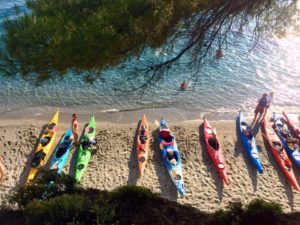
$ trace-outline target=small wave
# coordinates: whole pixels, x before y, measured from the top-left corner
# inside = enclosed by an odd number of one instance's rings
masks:
[[[101,113],[110,113],[115,112],[119,112],[122,110],[116,109],[112,108],[114,109],[110,109],[102,110]]]

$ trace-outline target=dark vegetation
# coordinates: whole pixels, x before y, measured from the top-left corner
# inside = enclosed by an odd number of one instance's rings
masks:
[[[299,225],[300,213],[284,214],[278,204],[261,200],[254,200],[244,207],[240,202],[231,203],[225,210],[219,210],[214,213],[204,213],[190,206],[181,204],[164,199],[144,187],[126,186],[118,188],[110,192],[91,189],[85,189],[76,187],[72,177],[64,176],[56,178],[55,184],[51,184],[58,189],[45,197],[45,192],[50,193],[49,185],[46,185],[49,180],[49,175],[47,179],[43,178],[28,186],[20,188],[19,191],[8,198],[8,202],[2,206],[0,213],[0,220],[2,225],[7,224],[32,224],[36,225],[49,224],[67,224],[71,225],[88,224],[182,224],[216,225],[248,225],[252,224],[259,225]]]
[[[177,0],[133,0],[115,1],[93,0],[27,0],[26,4],[28,11],[22,12],[16,7],[16,16],[4,20],[5,33],[4,38],[5,47],[1,50],[0,63],[1,74],[11,75],[20,74],[24,77],[30,77],[34,76],[37,83],[41,82],[50,78],[65,76],[69,71],[82,74],[87,82],[91,82],[101,75],[102,70],[120,65],[126,66],[130,63],[132,69],[125,76],[131,78],[144,77],[143,83],[135,89],[149,86],[161,78],[173,65],[182,63],[181,58],[185,55],[189,54],[184,63],[199,68],[210,53],[215,52],[216,48],[226,47],[227,39],[242,35],[245,30],[253,35],[253,44],[257,41],[263,30],[271,34],[276,33],[282,36],[293,26],[299,17],[299,11],[296,5],[298,1],[280,0],[191,0],[187,1]],[[167,57],[139,61],[139,57],[149,49],[161,47],[166,51],[171,52]]]

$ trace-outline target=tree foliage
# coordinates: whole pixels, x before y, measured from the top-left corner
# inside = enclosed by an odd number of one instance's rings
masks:
[[[121,0],[117,1],[97,0],[27,0],[26,5],[29,10],[23,14],[16,10],[16,18],[4,19],[5,37],[4,35],[5,48],[2,52],[0,66],[8,74],[20,73],[24,76],[35,74],[37,81],[42,81],[54,76],[64,76],[71,70],[78,73],[85,71],[98,75],[105,69],[116,66],[129,59],[135,58],[137,62],[140,55],[148,48],[155,48],[165,45],[171,46],[180,40],[184,42],[176,52],[162,61],[147,62],[141,75],[147,76],[147,82],[142,86],[147,86],[161,77],[168,68],[178,61],[185,54],[191,54],[189,63],[200,65],[210,52],[213,45],[217,43],[220,47],[225,44],[229,34],[238,27],[238,31],[242,33],[244,28],[252,24],[254,38],[258,38],[261,29],[283,33],[291,22],[295,20],[297,9],[295,1],[279,0],[191,0],[187,1],[175,0]]]

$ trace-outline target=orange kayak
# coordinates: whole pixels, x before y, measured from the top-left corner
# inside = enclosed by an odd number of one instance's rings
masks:
[[[139,177],[141,177],[143,176],[145,167],[147,162],[149,147],[150,141],[150,137],[148,123],[147,119],[145,115],[143,115],[142,120],[141,120],[138,128],[137,142],[137,157],[139,169]]]
[[[300,189],[293,170],[292,163],[289,158],[279,138],[272,127],[275,123],[271,121],[270,124],[265,117],[262,131],[262,135],[273,155],[277,163],[280,167],[283,173],[285,174],[289,181],[292,186],[298,191],[300,191]]]

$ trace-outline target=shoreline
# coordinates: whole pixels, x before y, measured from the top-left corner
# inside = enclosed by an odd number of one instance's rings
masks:
[[[117,187],[129,184],[147,187],[151,190],[170,200],[190,205],[204,211],[211,212],[226,206],[232,201],[240,201],[245,204],[256,198],[278,202],[286,212],[300,211],[300,193],[293,190],[268,149],[264,145],[259,127],[255,127],[255,131],[259,153],[264,169],[264,175],[258,174],[245,151],[236,132],[236,120],[210,121],[211,125],[217,129],[217,134],[224,151],[224,154],[230,185],[224,186],[204,147],[203,136],[201,129],[202,119],[182,122],[169,122],[170,128],[173,132],[182,158],[183,168],[183,174],[186,190],[186,196],[178,199],[176,189],[167,172],[159,150],[158,137],[158,128],[152,121],[149,125],[151,134],[149,158],[145,170],[145,175],[142,179],[138,179],[138,169],[136,156],[135,135],[137,123],[126,124],[98,121],[96,117],[96,137],[99,147],[98,152],[92,157],[86,172],[83,177],[81,185],[85,187],[90,187],[102,190],[111,190]],[[38,119],[0,120],[0,153],[4,158],[4,163],[7,173],[4,182],[0,184],[0,204],[6,194],[12,193],[18,187],[22,185],[27,174],[42,127],[49,121],[50,117],[46,120]],[[76,162],[77,150],[73,149],[63,170],[67,174],[73,175]],[[58,127],[58,131],[54,147],[70,124],[61,118]],[[79,121],[79,132],[81,132],[86,121],[82,116]],[[300,171],[295,169],[297,179],[300,183]],[[48,161],[44,169],[48,169],[51,160]],[[53,148],[49,158],[53,156]]]
[[[0,113],[0,120],[12,120],[10,121],[19,120],[34,120],[48,121],[52,116],[56,110],[60,109],[60,121],[66,122],[71,121],[71,116],[73,113],[77,113],[80,121],[87,121],[92,113],[94,114],[98,122],[105,122],[119,124],[129,124],[138,122],[144,113],[147,117],[149,122],[153,123],[161,118],[165,119],[169,122],[180,122],[198,120],[202,120],[203,116],[205,115],[207,119],[215,121],[231,120],[235,120],[240,110],[232,111],[222,111],[208,112],[204,110],[173,108],[150,108],[134,110],[114,111],[103,112],[103,110],[92,109],[84,109],[77,107],[35,107],[33,108],[29,107]],[[268,115],[272,112],[280,113],[283,111],[293,114],[300,114],[300,106],[282,107],[276,106],[272,106],[268,111]],[[254,117],[254,112],[247,110],[242,110],[246,118],[247,117]]]

